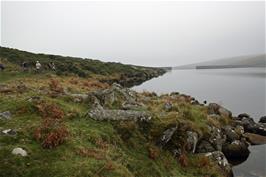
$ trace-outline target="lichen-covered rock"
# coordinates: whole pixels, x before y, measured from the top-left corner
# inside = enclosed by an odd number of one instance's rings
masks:
[[[195,153],[196,149],[197,141],[198,143],[198,138],[199,138],[197,133],[192,131],[187,131],[186,134],[187,134],[186,149],[189,153],[190,152]]]
[[[223,153],[220,151],[213,151],[215,152],[206,153],[205,156],[206,156],[211,160],[216,163],[217,163],[224,173],[225,176],[229,177],[233,177],[233,174],[232,169],[230,164]]]
[[[4,111],[6,112],[1,112],[0,115],[0,120],[3,119],[1,120],[6,120],[11,119],[11,112],[9,111]]]
[[[98,103],[104,107],[111,108],[111,107],[115,107],[121,109],[125,109],[134,107],[136,108],[137,106],[141,107],[142,105],[137,102],[137,99],[136,92],[133,91],[127,88],[124,88],[117,84],[113,84],[110,88],[89,93],[88,96],[88,100],[93,104]]]
[[[166,130],[165,130],[157,143],[160,147],[162,147],[166,145],[171,139],[174,134],[177,130],[177,129],[176,125],[175,127],[169,128]]]
[[[233,129],[234,128],[228,125],[224,127],[223,128],[224,132],[227,138],[227,141],[232,142],[236,140],[239,140],[240,139],[240,135],[236,133],[237,132]]]
[[[128,120],[139,121],[137,120],[144,121],[148,121],[151,119],[151,115],[147,112],[143,111],[125,110],[116,110],[104,109],[102,106],[98,105],[89,111],[87,115],[91,118],[95,120]]]
[[[15,130],[11,129],[4,129],[6,130],[2,130],[1,134],[8,136],[13,136],[17,135],[17,132]]]
[[[235,124],[243,126],[246,133],[247,132],[257,134],[264,136],[266,136],[266,124],[262,123],[258,123],[254,122],[255,121],[251,118],[247,118],[245,117],[240,120],[235,120],[234,122]]]

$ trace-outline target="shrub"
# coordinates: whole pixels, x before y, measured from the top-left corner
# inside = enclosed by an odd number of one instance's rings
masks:
[[[47,119],[42,122],[41,126],[36,129],[34,133],[34,137],[37,141],[41,142],[42,147],[44,148],[51,149],[65,142],[66,139],[68,135],[68,131],[66,127],[61,123],[56,120],[52,119]]]
[[[39,112],[43,118],[49,118],[58,119],[62,119],[64,117],[64,113],[60,107],[54,104],[48,104],[44,102],[42,102],[36,106]]]
[[[52,79],[51,79],[49,84],[50,90],[58,93],[63,93],[64,91],[63,87],[61,86],[58,80]]]

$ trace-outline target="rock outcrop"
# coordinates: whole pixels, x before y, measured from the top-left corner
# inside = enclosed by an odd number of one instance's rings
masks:
[[[120,110],[114,109],[116,110],[105,109],[101,106],[99,105],[97,106],[96,106],[92,109],[89,111],[87,115],[91,118],[95,120],[116,120],[128,120],[139,121],[137,120],[144,121],[148,121],[151,119],[151,115],[148,113],[144,111],[125,110]]]

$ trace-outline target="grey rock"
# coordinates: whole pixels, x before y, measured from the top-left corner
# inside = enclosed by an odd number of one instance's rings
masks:
[[[3,135],[10,136],[14,136],[18,133],[14,130],[12,129],[5,129],[7,130],[3,130],[2,133]]]
[[[16,155],[20,155],[24,157],[27,156],[27,152],[23,149],[18,147],[19,148],[15,148],[12,150],[12,154]]]
[[[254,122],[255,121],[251,118],[247,118],[246,117],[242,118],[242,120],[236,120],[233,122],[237,125],[240,125],[244,127],[245,132],[247,132],[257,134],[264,136],[266,136],[266,125],[262,123],[258,123]]]
[[[201,140],[198,144],[196,150],[197,153],[204,153],[216,151],[216,150],[211,143],[206,140]]]
[[[223,153],[220,151],[213,151],[215,152],[206,153],[205,156],[206,156],[211,160],[219,165],[220,168],[224,171],[225,175],[225,176],[230,177],[234,176],[233,175],[232,169],[230,164]]]
[[[166,145],[171,139],[174,134],[177,130],[177,129],[176,125],[175,127],[169,128],[166,130],[165,130],[157,143],[160,147],[162,147]]]
[[[123,108],[123,106],[122,105],[134,105],[134,106],[138,105],[141,107],[137,101],[137,93],[127,88],[124,88],[117,84],[113,84],[110,88],[103,90],[99,90],[88,94],[88,100],[93,103],[98,103],[104,107],[107,107],[116,103],[116,104],[120,102],[123,104],[119,105],[122,110]]]
[[[266,116],[264,116],[260,118],[259,123],[266,123]]]
[[[240,119],[245,118],[250,118],[250,115],[246,113],[242,113],[238,115],[239,120]]]
[[[89,111],[87,115],[91,118],[95,120],[130,120],[139,121],[137,120],[144,121],[148,121],[151,119],[151,115],[147,112],[143,111],[125,110],[115,110],[105,109],[101,106],[99,105]]]
[[[198,138],[199,138],[197,133],[192,131],[188,131],[186,132],[187,136],[187,141],[186,143],[187,147],[187,151],[190,152],[195,153],[196,149],[197,141],[198,143]]]
[[[240,137],[233,128],[234,127],[232,127],[228,125],[223,128],[225,134],[227,138],[227,141],[232,142],[236,140],[239,140],[240,138]]]
[[[6,112],[1,112],[0,115],[0,119],[3,119],[1,120],[5,119],[6,120],[11,119],[11,112],[9,111],[4,111]]]

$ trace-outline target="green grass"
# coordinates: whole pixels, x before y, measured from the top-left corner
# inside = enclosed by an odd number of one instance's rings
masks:
[[[9,71],[1,73],[0,82],[15,87],[19,81],[23,81],[29,88],[26,92],[22,93],[15,92],[6,94],[0,93],[0,112],[9,111],[12,113],[12,119],[8,120],[0,120],[0,130],[11,128],[17,130],[17,136],[4,136],[0,135],[0,177],[10,176],[15,177],[19,176],[38,177],[62,176],[71,177],[75,176],[116,177],[178,177],[219,176],[219,170],[214,166],[209,166],[202,168],[198,166],[199,158],[188,154],[189,164],[187,167],[182,167],[176,158],[174,158],[170,152],[164,149],[158,149],[158,155],[154,158],[150,158],[150,148],[156,149],[156,141],[162,134],[165,129],[174,125],[183,123],[197,132],[204,133],[202,130],[206,129],[208,122],[206,118],[206,107],[193,105],[173,100],[174,109],[170,111],[164,111],[164,97],[155,97],[148,101],[143,101],[147,107],[140,110],[148,110],[152,113],[153,117],[152,121],[147,124],[129,121],[120,122],[96,121],[85,116],[89,107],[89,103],[76,103],[68,96],[52,97],[38,92],[43,85],[49,90],[49,78],[57,78],[66,87],[70,86],[68,82],[68,77],[51,76],[49,73],[41,74],[19,73],[15,74]],[[63,121],[69,132],[66,142],[52,149],[44,149],[39,141],[35,141],[34,134],[35,129],[41,125],[44,118],[36,107],[37,103],[27,101],[31,96],[40,96],[42,101],[59,106],[63,111],[65,115]],[[25,149],[28,153],[28,157],[23,157],[12,155],[11,152],[15,147],[20,147]],[[80,85],[75,85],[76,90],[82,90]],[[116,107],[120,107],[121,102],[110,106]],[[85,78],[76,78],[80,83]],[[140,94],[140,101],[142,97]]]

